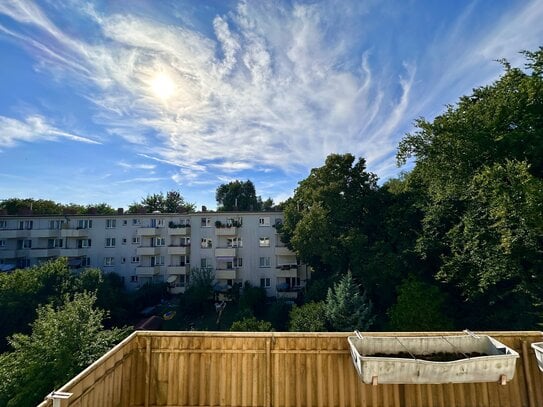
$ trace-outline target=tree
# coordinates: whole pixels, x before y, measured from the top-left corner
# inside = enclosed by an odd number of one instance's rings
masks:
[[[93,294],[80,293],[71,298],[66,296],[62,305],[57,308],[50,304],[40,307],[37,312],[37,318],[31,325],[33,331],[30,335],[16,334],[8,339],[13,350],[0,356],[0,404],[10,407],[36,406],[52,389],[57,388],[99,357],[113,345],[127,335],[127,329],[104,330],[102,324],[107,312],[93,307],[96,299]]]
[[[347,272],[334,286],[328,289],[327,297],[324,307],[326,318],[332,329],[339,331],[352,331],[357,330],[366,331],[372,325],[374,318],[372,315],[372,304],[366,297],[365,293],[361,295],[358,286],[353,280],[351,272]]]
[[[389,325],[391,330],[400,331],[438,331],[451,330],[453,326],[449,317],[444,314],[445,296],[437,286],[419,280],[412,275],[398,287],[397,303],[392,306],[388,312],[390,319]]]
[[[219,211],[258,211],[262,209],[262,202],[260,197],[257,197],[254,185],[250,180],[244,182],[237,180],[219,186],[216,191],[216,199]]]
[[[204,308],[204,304],[212,298],[213,291],[214,271],[210,268],[199,268],[195,267],[191,269],[189,276],[190,277],[188,286],[184,294],[184,303],[182,306],[184,311],[193,315],[201,313]]]
[[[326,321],[325,306],[324,302],[311,302],[298,306],[294,306],[289,314],[289,331],[300,332],[311,332],[326,331]]]
[[[272,330],[272,325],[270,322],[262,320],[257,320],[254,316],[250,316],[238,321],[234,321],[230,327],[230,331],[251,332],[268,332]]]
[[[345,272],[352,264],[352,254],[366,244],[367,238],[364,228],[370,200],[377,189],[376,178],[374,174],[366,172],[364,159],[360,158],[355,164],[355,157],[350,154],[341,155],[331,154],[327,158],[324,166],[312,169],[310,175],[299,183],[294,195],[284,204],[284,223],[278,229],[286,243],[297,252],[303,262],[310,264],[316,270],[330,270],[334,272]]]
[[[158,211],[162,213],[172,213],[193,212],[195,209],[195,205],[191,203],[186,202],[179,191],[169,191],[164,195],[162,192],[148,195],[142,199],[140,203],[134,203],[129,206],[128,211],[130,213],[137,213],[143,210],[147,213]]]

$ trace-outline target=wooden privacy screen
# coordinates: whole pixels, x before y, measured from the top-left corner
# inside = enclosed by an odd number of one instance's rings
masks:
[[[366,385],[361,383],[352,364],[347,341],[348,333],[237,333],[215,332],[159,332],[137,331],[60,389],[74,394],[63,406],[76,407],[233,406],[426,406],[477,406],[530,407],[543,406],[543,373],[538,370],[531,343],[543,340],[542,332],[484,332],[519,352],[521,356],[517,363],[514,379],[505,386],[493,383],[430,385]],[[442,335],[446,333],[419,333],[368,333],[364,335],[409,336]],[[45,401],[40,407],[52,406],[52,401]]]

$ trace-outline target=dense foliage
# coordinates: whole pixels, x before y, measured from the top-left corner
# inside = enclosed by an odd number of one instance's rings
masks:
[[[87,214],[108,215],[116,213],[116,210],[106,203],[83,205],[73,203],[65,204],[60,203],[50,200],[27,198],[28,199],[12,198],[7,198],[9,199],[0,200],[0,210],[5,210],[8,215],[13,215],[30,213],[37,215],[60,215],[65,213],[76,214]]]
[[[243,181],[236,180],[225,184],[221,184],[216,191],[216,199],[218,207],[218,211],[267,211],[275,209],[273,200],[269,198],[263,202],[261,196],[257,196],[255,186],[251,180]]]
[[[129,204],[128,213],[152,213],[157,211],[161,213],[185,213],[194,212],[196,208],[195,204],[186,202],[184,198],[179,191],[175,191],[171,190],[164,194],[162,192],[148,195],[138,203],[136,202],[130,205]]]

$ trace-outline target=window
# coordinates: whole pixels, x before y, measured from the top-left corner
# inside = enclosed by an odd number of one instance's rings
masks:
[[[243,259],[241,257],[237,257],[235,258],[234,259],[234,267],[242,267],[243,265]]]
[[[211,227],[211,218],[207,217],[202,217],[201,220],[201,227]]]
[[[287,283],[289,287],[296,287],[300,286],[300,278],[296,277],[287,277],[289,278],[285,278],[285,282]]]
[[[104,257],[104,266],[114,266],[115,261],[114,257]]]
[[[165,246],[165,238],[163,237],[156,237],[155,240],[155,246]]]
[[[270,217],[260,217],[259,220],[259,226],[270,226]]]
[[[84,248],[91,247],[91,239],[79,239],[78,242],[78,248]]]
[[[266,288],[270,288],[271,286],[271,279],[269,278],[261,278],[260,281],[260,286]]]
[[[135,226],[140,225],[140,220],[138,219],[132,219],[132,226],[133,224]]]
[[[151,266],[157,266],[164,265],[164,256],[153,256],[155,257],[151,257]]]
[[[180,244],[178,244],[182,247],[190,246],[190,238],[186,237],[180,238]]]
[[[140,244],[140,238],[138,235],[137,237],[133,237],[132,240],[132,244]]]
[[[29,220],[31,221],[20,221],[19,224],[19,229],[21,230],[25,229],[29,230],[33,228],[33,221]]]
[[[7,227],[7,221],[3,220],[0,220],[0,229],[6,229]]]
[[[110,248],[115,247],[116,243],[116,239],[114,238],[106,238],[105,241],[105,247],[106,247]]]
[[[23,240],[18,240],[17,243],[17,249],[30,249],[32,246],[32,242],[30,239],[27,239]]]
[[[259,246],[262,247],[270,247],[270,238],[268,237],[261,237],[259,240]]]
[[[126,262],[126,258],[124,257],[122,257],[121,260],[121,264],[124,264]]]
[[[208,238],[202,238],[201,241],[201,248],[212,248],[212,239]]]
[[[106,222],[106,228],[112,229],[110,228],[116,228],[116,220],[114,219],[107,219]]]
[[[277,229],[277,227],[281,227],[283,223],[283,220],[280,218],[276,218],[275,221],[274,225]]]
[[[62,248],[63,246],[63,239],[48,239],[48,248]]]
[[[206,269],[211,267],[211,264],[210,259],[206,258],[201,258],[200,261],[200,266],[202,269]]]
[[[240,237],[237,237],[233,238],[228,238],[227,241],[227,246],[230,247],[243,247],[242,238]]]
[[[164,220],[162,219],[150,219],[150,227],[159,228],[164,226]]]
[[[84,267],[90,267],[91,264],[90,259],[89,257],[82,257],[82,261],[81,265]]]
[[[128,222],[127,220],[123,220],[123,226],[127,226]]]
[[[131,281],[133,283],[137,283],[138,281],[138,276],[136,275],[132,275],[131,278],[130,282]]]
[[[17,268],[25,268],[30,267],[30,259],[28,258],[18,258],[16,262]]]
[[[50,220],[49,223],[49,229],[61,229],[62,227],[63,221],[59,220]]]
[[[270,262],[270,257],[260,257],[259,262],[259,267],[262,268],[269,268],[271,263]]]
[[[140,257],[138,256],[133,256],[131,260],[132,263],[140,263]]]
[[[2,240],[4,239],[0,240],[0,248],[5,248],[6,246],[6,240]]]
[[[125,245],[127,244],[127,239],[126,238],[122,238],[122,244]]]
[[[92,228],[92,220],[84,219],[86,220],[82,219],[78,221],[78,229],[85,229]]]

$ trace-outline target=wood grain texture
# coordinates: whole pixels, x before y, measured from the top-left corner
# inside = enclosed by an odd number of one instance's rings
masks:
[[[537,331],[521,332],[484,332],[520,352],[514,379],[504,386],[494,383],[443,384],[431,385],[365,385],[360,381],[352,364],[347,341],[348,333],[237,333],[215,332],[167,332],[137,331],[60,389],[74,394],[62,407],[140,407],[237,406],[318,407],[322,406],[343,407],[357,406],[378,407],[422,406],[427,407],[479,406],[484,407],[522,407],[543,406],[543,373],[539,371],[530,343],[542,341],[543,334]],[[427,336],[459,333],[364,333],[377,336]],[[38,407],[52,407],[52,401],[45,401]]]

